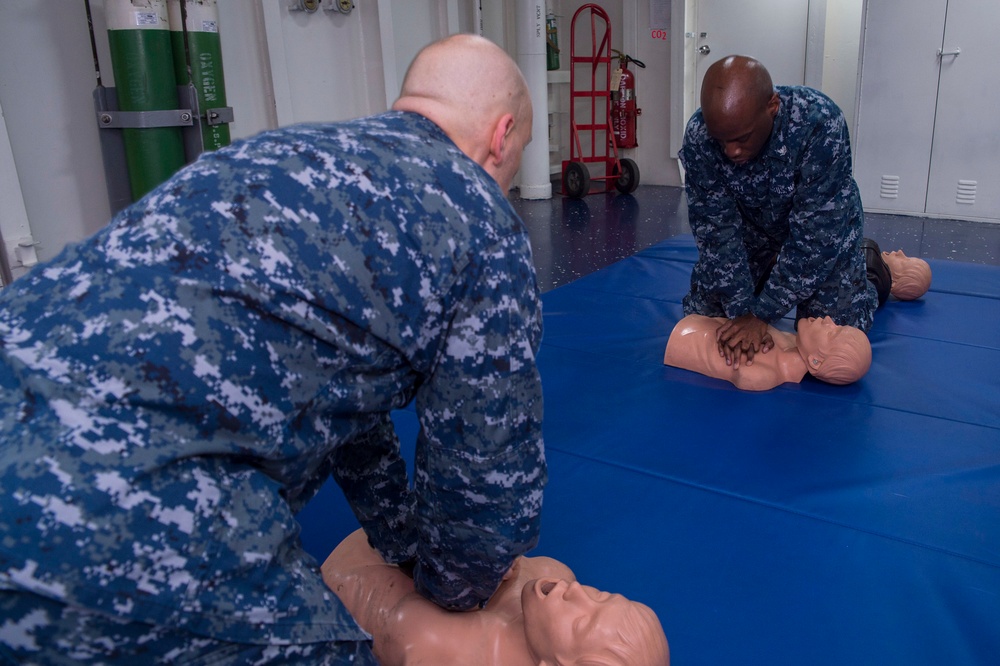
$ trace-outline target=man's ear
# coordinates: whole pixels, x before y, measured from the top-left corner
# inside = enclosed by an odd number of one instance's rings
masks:
[[[508,113],[502,116],[497,122],[493,129],[490,145],[490,153],[491,157],[496,164],[502,164],[507,156],[507,138],[513,130],[515,122],[512,114]]]
[[[773,93],[771,97],[768,102],[767,107],[768,112],[772,120],[776,117],[780,109],[780,98],[777,93]]]

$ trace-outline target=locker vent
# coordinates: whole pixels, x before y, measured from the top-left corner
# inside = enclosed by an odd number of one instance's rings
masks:
[[[975,203],[977,187],[977,181],[971,180],[959,180],[956,195],[956,203],[967,205],[974,205]]]
[[[886,199],[897,199],[899,194],[899,176],[889,175],[883,175],[881,179],[880,193],[880,197]]]

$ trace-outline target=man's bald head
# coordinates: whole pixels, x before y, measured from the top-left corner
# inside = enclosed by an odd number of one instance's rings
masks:
[[[420,113],[442,128],[461,150],[487,170],[503,188],[509,188],[513,176],[520,164],[521,151],[531,137],[532,107],[527,85],[516,63],[496,44],[480,36],[462,34],[451,36],[431,44],[420,51],[410,66],[404,79],[399,99],[393,105],[392,109]]]
[[[701,92],[701,110],[709,135],[718,142],[730,159],[738,164],[755,158],[769,137],[780,103],[767,69],[758,61],[749,57],[736,55],[727,57],[710,65],[703,80]]]
[[[772,80],[768,71],[760,62],[750,57],[734,55],[713,63],[706,72],[701,89],[701,102],[704,114],[706,107],[714,113],[733,114],[749,108],[762,108],[769,100],[774,92]]]

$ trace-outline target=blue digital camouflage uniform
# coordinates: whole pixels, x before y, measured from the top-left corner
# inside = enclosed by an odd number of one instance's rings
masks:
[[[204,156],[116,217],[107,228],[16,281],[0,294],[0,400],[3,406],[0,465],[0,588],[21,590],[122,618],[238,643],[288,644],[367,639],[322,581],[315,561],[301,550],[294,516],[333,473],[374,545],[390,563],[416,558],[415,583],[424,594],[449,609],[470,609],[490,597],[512,560],[536,545],[546,468],[541,434],[542,396],[535,358],[541,336],[541,309],[527,232],[495,181],[457,148],[436,125],[416,114],[393,112],[345,123],[304,125],[272,131]],[[388,413],[414,399],[421,426],[412,492]]]
[[[758,156],[744,165],[734,165],[708,133],[700,109],[689,120],[679,156],[684,166],[689,220],[700,253],[691,276],[691,289],[684,300],[684,313],[734,318],[749,312],[770,324],[796,308],[796,319],[830,315],[836,323],[869,331],[878,302],[875,287],[866,280],[865,260],[861,248],[864,219],[859,190],[853,177],[848,129],[841,110],[824,94],[806,87],[778,87],[780,107],[769,139]],[[754,290],[777,255],[777,261],[758,296]]]

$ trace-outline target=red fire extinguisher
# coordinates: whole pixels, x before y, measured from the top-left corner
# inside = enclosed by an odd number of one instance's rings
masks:
[[[635,95],[635,76],[628,68],[628,62],[634,63],[638,67],[645,68],[645,64],[619,51],[615,50],[621,66],[616,70],[612,81],[611,104],[611,111],[612,131],[618,148],[637,148],[637,116],[641,114],[641,109],[637,107],[637,101]]]

